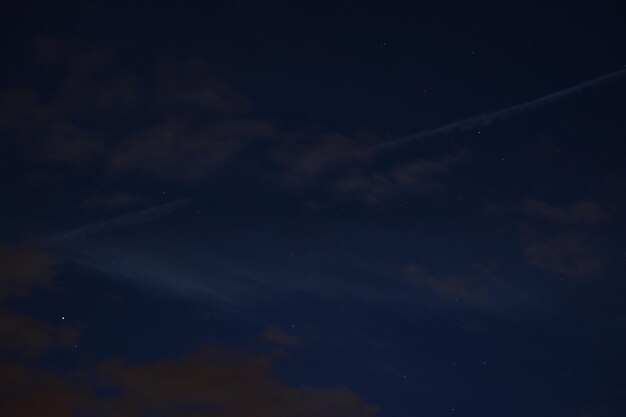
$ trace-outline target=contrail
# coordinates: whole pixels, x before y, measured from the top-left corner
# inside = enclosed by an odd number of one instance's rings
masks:
[[[147,222],[163,217],[188,205],[193,200],[190,198],[186,198],[163,204],[123,215],[99,222],[87,225],[73,230],[60,233],[45,240],[45,244],[53,246],[64,243],[68,243],[76,240],[95,235],[107,230],[121,228],[131,225]]]
[[[396,148],[409,143],[416,142],[421,142],[437,136],[448,134],[459,131],[466,131],[474,129],[478,127],[487,127],[498,121],[503,121],[510,118],[570,96],[600,84],[611,81],[626,75],[626,70],[619,70],[584,82],[576,85],[547,95],[524,103],[496,111],[467,118],[436,128],[422,131],[418,133],[406,136],[384,143],[375,146],[369,149],[376,151]]]

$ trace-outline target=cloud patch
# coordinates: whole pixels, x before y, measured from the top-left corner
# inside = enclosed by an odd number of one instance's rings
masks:
[[[13,87],[0,90],[0,106],[4,109],[0,118],[0,132],[7,138],[5,151],[15,152],[28,160],[73,167],[104,167],[109,174],[136,173],[155,178],[184,181],[208,175],[216,166],[232,156],[252,139],[272,132],[271,124],[244,116],[252,104],[248,98],[231,87],[205,60],[197,58],[176,61],[161,59],[147,65],[126,66],[122,70],[119,63],[128,50],[121,47],[92,45],[79,42],[63,42],[52,39],[41,39],[30,46],[31,55],[22,58],[27,80],[14,80]]]
[[[601,255],[602,235],[597,229],[611,222],[611,209],[599,203],[591,201],[583,201],[564,206],[553,205],[537,199],[526,198],[520,203],[519,210],[524,220],[522,246],[523,255],[531,266],[537,267],[561,276],[580,277],[588,277],[600,275],[605,266],[605,257]]]
[[[520,210],[523,215],[530,218],[547,221],[551,223],[560,224],[583,224],[592,225],[604,223],[610,220],[611,211],[599,203],[589,201],[585,201],[562,207],[551,205],[539,200],[527,198],[523,200]]]
[[[0,272],[0,349],[4,354],[23,355],[30,357],[39,356],[50,349],[59,347],[64,348],[72,346],[76,341],[77,333],[68,327],[52,325],[26,316],[16,312],[9,306],[10,302],[29,297],[37,290],[51,285],[54,267],[57,263],[52,257],[41,251],[33,251],[0,244],[0,264],[2,268]]]
[[[490,268],[488,273],[484,266],[479,267],[476,273],[463,275],[435,275],[428,272],[422,265],[416,264],[410,264],[405,270],[410,282],[433,293],[442,300],[448,302],[461,302],[476,306],[483,306],[493,303],[493,292],[497,287],[497,283]]]
[[[134,365],[127,365],[120,361],[113,361],[103,364],[100,369],[103,381],[116,389],[119,394],[111,396],[103,405],[104,415],[127,415],[133,412],[142,415],[170,415],[193,416],[205,414],[233,417],[272,416],[277,417],[306,416],[349,416],[372,417],[378,415],[377,408],[365,402],[346,387],[322,388],[288,386],[276,379],[269,359],[262,355],[252,355],[247,353],[210,348],[204,351],[177,359]]]
[[[540,238],[531,240],[526,243],[523,249],[524,254],[529,264],[549,271],[553,273],[577,277],[598,275],[602,270],[603,262],[601,257],[594,250],[586,238],[579,234],[572,233],[551,237]]]
[[[400,162],[396,161],[384,163],[376,159],[376,154],[367,146],[377,141],[377,137],[370,133],[358,131],[351,135],[334,132],[316,133],[302,133],[286,140],[272,153],[282,172],[278,176],[281,182],[291,189],[300,190],[319,188],[338,199],[348,199],[360,201],[369,204],[381,204],[399,194],[405,193],[413,195],[431,191],[441,186],[441,177],[469,159],[471,155],[467,149],[458,147],[443,152],[437,155]]]

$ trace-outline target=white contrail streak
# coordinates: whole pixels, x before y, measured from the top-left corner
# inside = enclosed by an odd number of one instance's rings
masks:
[[[603,83],[611,81],[626,75],[626,70],[620,70],[584,82],[576,85],[547,95],[524,103],[496,111],[467,118],[436,128],[422,131],[418,133],[406,136],[372,147],[371,150],[377,151],[378,150],[393,149],[412,142],[421,142],[437,136],[448,134],[459,131],[465,131],[472,130],[478,127],[487,127],[498,121],[502,121],[567,97]]]
[[[52,246],[69,242],[95,235],[107,230],[122,228],[127,226],[151,221],[167,215],[186,206],[192,201],[188,198],[167,203],[153,207],[123,215],[99,222],[87,225],[73,230],[60,233],[47,239],[46,243]]]

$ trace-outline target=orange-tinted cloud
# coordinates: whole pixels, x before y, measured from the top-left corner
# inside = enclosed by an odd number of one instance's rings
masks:
[[[0,306],[7,298],[18,298],[25,297],[31,294],[34,289],[49,284],[53,274],[53,269],[56,263],[53,257],[42,251],[21,249],[13,247],[0,243],[0,265],[2,265],[0,272]]]
[[[3,304],[13,299],[30,295],[34,290],[50,284],[55,260],[43,252],[14,248],[5,245],[0,247],[0,262],[6,267],[2,272],[2,297],[0,307],[0,349],[3,354],[0,358],[0,384],[3,388],[0,404],[0,415],[13,417],[43,415],[54,417],[84,415],[107,417],[167,416],[172,415],[194,417],[198,416],[235,417],[349,416],[372,417],[377,415],[377,408],[369,404],[348,388],[340,386],[325,388],[287,385],[278,379],[272,360],[266,355],[210,347],[200,352],[175,359],[166,359],[130,365],[118,359],[103,362],[95,366],[72,367],[63,375],[46,370],[43,363],[33,359],[53,348],[73,346],[77,333],[71,329],[45,323],[13,312]],[[263,334],[266,339],[283,347],[297,345],[298,339],[277,329],[267,329]]]
[[[296,346],[300,344],[300,340],[296,337],[287,333],[284,331],[276,327],[268,327],[263,331],[261,335],[262,339],[280,347],[292,347]]]
[[[3,268],[0,272],[0,350],[4,353],[23,355],[32,357],[40,355],[50,349],[56,347],[69,347],[74,344],[77,336],[74,330],[45,323],[14,312],[7,304],[12,300],[29,296],[37,289],[50,285],[55,263],[54,259],[43,251],[20,249],[0,244],[0,264]]]
[[[280,382],[275,376],[271,362],[264,356],[211,348],[202,352],[177,359],[159,361],[136,365],[127,365],[120,361],[111,361],[101,366],[102,382],[117,393],[105,399],[100,407],[103,416],[126,416],[159,415],[234,417],[351,416],[377,416],[377,408],[366,403],[346,387],[329,388],[293,387]]]
[[[76,343],[77,337],[77,333],[74,329],[53,325],[15,313],[6,308],[0,308],[0,350],[5,353],[9,353],[13,355],[21,355],[29,357],[35,357],[40,355],[53,348],[70,348]]]
[[[0,415],[12,417],[42,415],[54,417],[84,415],[106,417],[174,416],[189,417],[211,416],[216,417],[315,417],[319,416],[340,417],[374,417],[378,415],[378,408],[369,404],[348,388],[341,386],[327,388],[286,385],[277,378],[272,362],[264,355],[214,348],[208,348],[200,352],[175,359],[167,359],[132,365],[125,364],[122,360],[109,360],[87,370],[83,368],[78,372],[69,372],[64,375],[55,374],[35,365],[30,366],[2,364],[3,371],[0,375],[0,385],[4,387],[0,405]]]
[[[10,417],[25,417],[38,416],[61,417],[71,417],[79,415],[79,410],[83,409],[89,405],[91,400],[88,390],[67,378],[30,366],[5,363],[0,363],[2,370],[0,374],[0,385],[2,389],[2,395],[0,395],[0,415]]]

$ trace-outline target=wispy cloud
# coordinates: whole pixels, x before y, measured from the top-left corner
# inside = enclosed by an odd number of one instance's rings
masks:
[[[23,157],[55,165],[78,166],[103,166],[110,174],[137,173],[163,179],[184,181],[208,175],[219,164],[233,155],[252,138],[270,134],[273,130],[269,123],[251,118],[245,114],[251,107],[251,100],[233,88],[204,59],[168,60],[155,61],[140,71],[132,66],[121,69],[119,62],[125,50],[120,46],[93,45],[49,39],[40,39],[28,48],[31,53],[23,65],[45,69],[31,74],[46,74],[39,79],[34,75],[26,82],[14,81],[13,86],[0,91],[0,103],[5,110],[0,117],[0,130],[6,138],[7,151],[16,152]]]
[[[60,244],[69,243],[75,240],[97,235],[103,231],[120,228],[151,221],[170,214],[187,206],[192,200],[188,198],[174,201],[125,214],[102,221],[82,226],[76,229],[63,232],[51,237],[47,238],[45,243],[54,247]]]
[[[418,156],[408,161],[396,161],[381,163],[367,146],[378,139],[375,135],[364,132],[355,132],[352,136],[335,132],[309,133],[305,132],[293,140],[286,140],[272,153],[281,170],[276,177],[289,188],[300,190],[319,189],[336,198],[356,200],[370,204],[380,204],[399,195],[419,195],[437,188],[442,184],[441,177],[472,158],[470,152],[464,148],[456,147],[432,156]]]
[[[495,263],[476,263],[457,273],[431,273],[421,264],[410,264],[405,269],[406,276],[411,284],[429,293],[442,303],[447,304],[459,304],[485,310],[496,310],[517,305],[522,296],[521,292],[513,287],[512,283],[503,279]]]
[[[603,264],[603,260],[599,254],[593,248],[585,237],[580,234],[572,233],[568,233],[555,236],[543,237],[537,237],[527,240],[524,245],[523,252],[530,265],[542,268],[554,273],[567,275],[576,277],[597,275],[601,272]]]
[[[529,264],[561,276],[582,277],[589,277],[596,276],[601,273],[605,265],[606,260],[599,249],[602,245],[602,235],[597,232],[597,228],[607,224],[611,221],[612,211],[607,207],[597,202],[589,201],[583,201],[567,205],[554,205],[537,199],[525,198],[520,204],[518,210],[524,221],[522,240],[522,251]]]
[[[551,205],[545,202],[539,200],[527,198],[523,200],[520,210],[522,214],[528,217],[559,224],[588,224],[592,225],[606,222],[610,220],[611,213],[609,209],[598,203],[590,201],[583,201],[565,207]]]

